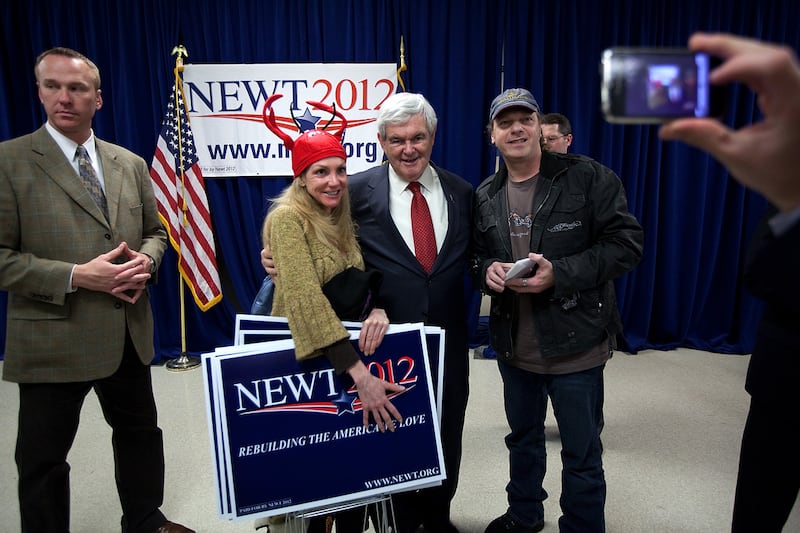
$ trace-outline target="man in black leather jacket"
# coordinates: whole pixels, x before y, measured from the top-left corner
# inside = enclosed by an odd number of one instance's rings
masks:
[[[512,432],[505,438],[510,455],[510,481],[507,487],[509,511],[489,524],[486,532],[539,531],[544,527],[543,502],[547,495],[542,486],[546,465],[544,423],[548,396],[552,402],[561,437],[563,462],[560,531],[604,532],[605,484],[598,430],[602,407],[602,373],[615,345],[614,336],[622,330],[612,281],[635,267],[642,255],[643,231],[634,217],[629,213],[622,183],[613,171],[584,156],[541,152],[539,106],[526,89],[510,89],[497,96],[491,106],[489,132],[506,165],[477,188],[474,216],[472,273],[477,284],[492,297],[489,330],[503,380],[506,415]],[[529,259],[533,268],[526,276],[505,280],[506,272],[520,259]]]

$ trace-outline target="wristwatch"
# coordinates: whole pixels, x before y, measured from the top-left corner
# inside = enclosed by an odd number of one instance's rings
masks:
[[[150,267],[149,272],[151,275],[155,273],[156,271],[156,265],[155,261],[152,257],[148,256],[150,261]]]

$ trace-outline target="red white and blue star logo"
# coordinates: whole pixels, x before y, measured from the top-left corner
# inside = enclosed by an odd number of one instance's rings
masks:
[[[347,391],[342,389],[337,397],[331,401],[309,401],[285,405],[266,407],[240,413],[246,415],[260,413],[291,412],[304,412],[326,414],[330,414],[339,416],[346,413],[357,414],[363,410],[362,404],[355,391]],[[398,392],[387,395],[387,399],[392,399],[413,389],[415,385],[407,385],[403,391]]]

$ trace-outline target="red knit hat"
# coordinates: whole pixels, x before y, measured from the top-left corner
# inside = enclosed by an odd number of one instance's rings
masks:
[[[266,100],[262,113],[263,119],[268,129],[281,138],[287,148],[292,151],[292,168],[295,179],[312,164],[328,157],[339,157],[346,160],[346,153],[341,143],[347,124],[347,120],[333,108],[319,102],[306,102],[314,107],[331,113],[341,119],[341,127],[333,133],[315,129],[303,132],[295,141],[279,128],[271,107],[273,102],[283,96],[275,93]],[[299,130],[299,123],[295,122]],[[332,122],[333,118],[328,123]]]
[[[294,145],[292,149],[292,166],[294,177],[298,176],[312,164],[323,159],[330,157],[339,157],[343,159],[347,158],[344,148],[339,140],[333,135],[321,130],[310,130],[301,134],[301,136],[294,140]]]

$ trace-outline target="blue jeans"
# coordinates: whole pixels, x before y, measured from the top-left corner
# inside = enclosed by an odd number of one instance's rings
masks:
[[[544,518],[543,502],[548,496],[542,485],[546,470],[546,454],[544,426],[548,395],[552,403],[562,442],[562,491],[560,501],[562,516],[559,520],[560,532],[605,532],[604,509],[606,490],[598,430],[603,404],[602,374],[605,364],[585,371],[559,375],[537,374],[497,361],[504,385],[504,399],[506,415],[511,431],[505,439],[509,454],[510,480],[506,488],[510,515],[520,523],[531,526]]]

